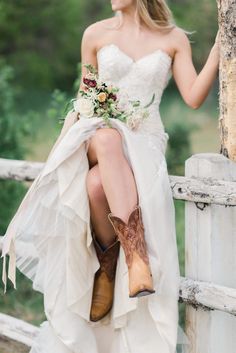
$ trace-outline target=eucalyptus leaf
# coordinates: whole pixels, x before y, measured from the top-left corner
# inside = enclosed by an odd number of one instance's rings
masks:
[[[155,92],[152,97],[150,102],[148,104],[144,106],[144,108],[148,108],[154,101],[155,96]]]

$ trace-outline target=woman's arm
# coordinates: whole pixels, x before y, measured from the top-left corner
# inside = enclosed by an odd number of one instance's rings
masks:
[[[183,31],[178,29],[178,33],[175,34],[175,46],[176,50],[173,64],[172,69],[174,79],[179,90],[186,104],[192,108],[195,109],[199,108],[206,98],[209,92],[216,77],[218,71],[219,65],[219,61],[220,53],[219,55],[218,33],[217,34],[214,46],[212,47],[206,62],[203,68],[198,75],[196,71],[192,61],[192,52],[190,44],[187,35]]]
[[[84,64],[90,64],[97,68],[96,49],[97,35],[95,30],[97,25],[96,23],[87,27],[84,32],[82,37],[81,44],[81,80],[79,90],[83,90],[84,89],[84,85],[82,79],[83,76],[85,76],[87,70],[86,69],[83,65]],[[78,98],[78,94],[77,92],[77,96]]]
[[[84,32],[83,35],[81,43],[81,62],[82,64],[87,63],[89,63],[97,67],[96,51],[96,47],[95,44],[97,40],[96,35],[96,27],[93,23],[93,25],[88,26]],[[59,135],[54,144],[48,156],[48,158],[49,158],[63,138],[72,125],[78,120],[79,120],[79,113],[71,111],[69,111],[66,116],[61,130]],[[82,77],[86,74],[86,68],[82,66],[81,78]],[[81,80],[79,89],[84,89],[84,85],[82,80]],[[78,94],[77,92],[77,96],[78,98]]]

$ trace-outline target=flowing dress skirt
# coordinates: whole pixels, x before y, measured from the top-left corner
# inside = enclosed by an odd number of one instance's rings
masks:
[[[160,134],[142,133],[128,129],[126,125],[119,120],[111,119],[113,127],[121,133],[124,152],[129,164],[134,172],[145,231],[145,235],[156,294],[138,298],[129,298],[128,281],[128,271],[123,250],[120,250],[117,267],[113,308],[109,314],[98,322],[90,322],[89,318],[95,272],[99,269],[99,264],[91,237],[89,200],[86,189],[86,178],[89,168],[87,153],[89,140],[96,130],[105,126],[102,118],[76,119],[76,114],[71,111],[67,116],[59,138],[50,153],[43,169],[31,185],[15,215],[9,225],[4,237],[2,255],[4,264],[3,269],[3,281],[6,289],[7,275],[15,285],[15,267],[32,280],[33,289],[44,294],[44,308],[47,320],[42,323],[37,338],[29,353],[174,353],[176,349],[178,330],[179,265],[176,240],[175,211],[166,163],[165,154],[169,134],[160,130]],[[9,257],[8,275],[6,271],[6,253]]]

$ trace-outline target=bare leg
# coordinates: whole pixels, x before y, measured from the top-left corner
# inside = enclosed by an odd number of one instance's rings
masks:
[[[96,172],[91,169],[88,176],[88,192],[90,200],[92,224],[94,224],[94,230],[101,242],[107,243],[110,235],[114,240],[114,231],[106,215],[111,211],[126,222],[128,221],[128,216],[137,204],[138,195],[133,173],[125,157],[123,150],[121,136],[116,129],[107,128],[97,129],[95,134],[91,138],[88,150],[88,159],[91,167],[93,167],[98,163],[98,168]]]
[[[101,244],[105,246],[109,246],[115,239],[115,235],[114,230],[110,222],[108,221],[107,216],[110,210],[103,188],[100,175],[99,169],[99,165],[95,164],[89,171],[87,178],[87,189],[89,198],[90,208],[91,222],[95,233]]]

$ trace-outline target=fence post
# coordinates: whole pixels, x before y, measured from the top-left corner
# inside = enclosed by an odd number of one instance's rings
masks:
[[[185,276],[197,280],[202,280],[234,288],[236,288],[236,207],[232,206],[225,207],[224,205],[209,204],[190,202],[186,201],[185,208]],[[188,353],[236,353],[236,317],[227,313],[222,312],[215,310],[205,310],[204,307],[194,307],[188,305],[186,309],[186,330],[190,343]],[[221,154],[213,153],[200,153],[193,156],[186,160],[185,165],[185,175],[188,177],[210,177],[214,179],[219,179],[227,181],[236,181],[236,163],[230,160]]]

